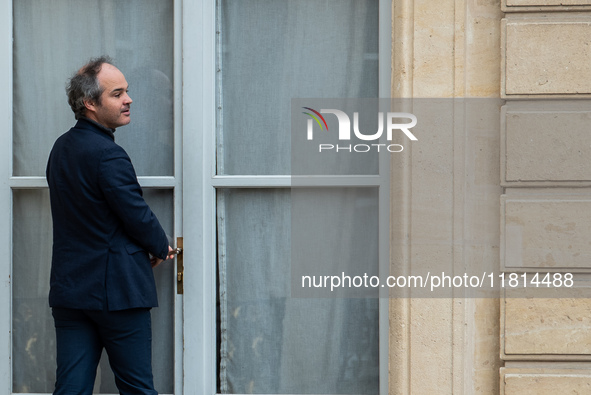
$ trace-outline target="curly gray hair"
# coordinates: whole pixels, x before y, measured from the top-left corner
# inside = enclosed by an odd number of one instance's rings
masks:
[[[86,109],[84,101],[89,100],[94,101],[97,105],[101,105],[101,97],[103,90],[99,84],[97,76],[101,69],[103,64],[114,64],[109,56],[101,56],[90,60],[86,64],[69,79],[66,89],[69,104],[77,119],[85,115]]]

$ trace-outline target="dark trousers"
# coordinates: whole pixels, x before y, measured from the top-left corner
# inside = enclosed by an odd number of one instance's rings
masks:
[[[57,366],[55,395],[75,395],[92,394],[97,368],[103,348],[106,350],[115,378],[116,385],[122,395],[141,394],[158,395],[154,389],[151,362],[151,318],[149,309],[134,309],[118,311],[99,311],[52,308],[56,331],[57,351]]]

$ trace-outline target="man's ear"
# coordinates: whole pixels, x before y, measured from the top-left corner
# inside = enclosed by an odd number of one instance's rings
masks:
[[[96,105],[93,101],[89,99],[84,101],[84,104],[87,110],[94,112],[96,111]]]

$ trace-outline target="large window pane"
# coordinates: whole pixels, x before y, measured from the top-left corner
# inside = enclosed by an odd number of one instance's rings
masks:
[[[13,393],[52,393],[55,382],[55,333],[53,319],[48,304],[49,282],[51,259],[52,231],[49,201],[49,194],[47,189],[15,190],[13,196],[13,335]],[[173,301],[174,295],[174,268],[172,263],[166,262],[155,269],[160,307],[152,310],[154,380],[156,388],[162,393],[172,393],[174,382],[174,332]],[[171,190],[145,190],[146,200],[158,217],[166,232],[173,235],[173,195]],[[95,389],[97,393],[118,393],[106,355],[103,355],[97,374]]]
[[[55,380],[55,335],[53,319],[48,303],[50,267],[51,261],[52,231],[48,189],[42,190],[16,190],[13,195],[13,299],[12,303],[13,351],[12,355],[13,371],[13,392],[30,393],[52,393]]]
[[[354,268],[361,262],[368,273],[377,268],[377,190],[362,188],[323,188],[318,190],[258,189],[226,189],[218,191],[218,212],[219,346],[219,391],[223,393],[296,394],[377,394],[379,385],[378,298],[293,298],[291,291],[293,234],[306,225],[298,218],[295,230],[292,223],[294,213],[307,221],[336,213],[338,218],[327,224],[331,229],[329,235],[320,227],[316,236],[299,237],[295,247],[308,250],[306,258],[337,260],[346,268]],[[366,228],[368,212],[374,230]],[[339,242],[339,251],[334,251],[334,242]],[[325,252],[322,256],[322,245],[325,241]]]
[[[116,64],[125,75],[130,87],[132,123],[117,130],[116,138],[126,149],[134,162],[138,175],[163,176],[173,175],[172,80],[173,70],[173,0],[88,0],[84,1],[66,0],[19,0],[13,2],[14,16],[14,124],[13,147],[14,151],[13,174],[17,176],[43,176],[49,151],[55,139],[76,123],[67,102],[65,91],[66,80],[89,58],[105,54],[114,58]]]
[[[378,97],[378,0],[316,0],[294,1],[260,0],[222,0],[220,9],[221,17],[218,69],[219,86],[218,145],[218,174],[245,174],[252,175],[275,174],[290,174],[290,103],[292,98]]]

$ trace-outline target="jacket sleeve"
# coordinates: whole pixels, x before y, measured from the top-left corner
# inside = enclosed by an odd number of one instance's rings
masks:
[[[155,215],[145,201],[134,169],[130,159],[126,152],[120,146],[104,150],[99,166],[99,183],[109,205],[121,221],[126,234],[136,241],[141,247],[160,259],[165,259],[168,252],[168,240],[166,234]]]

